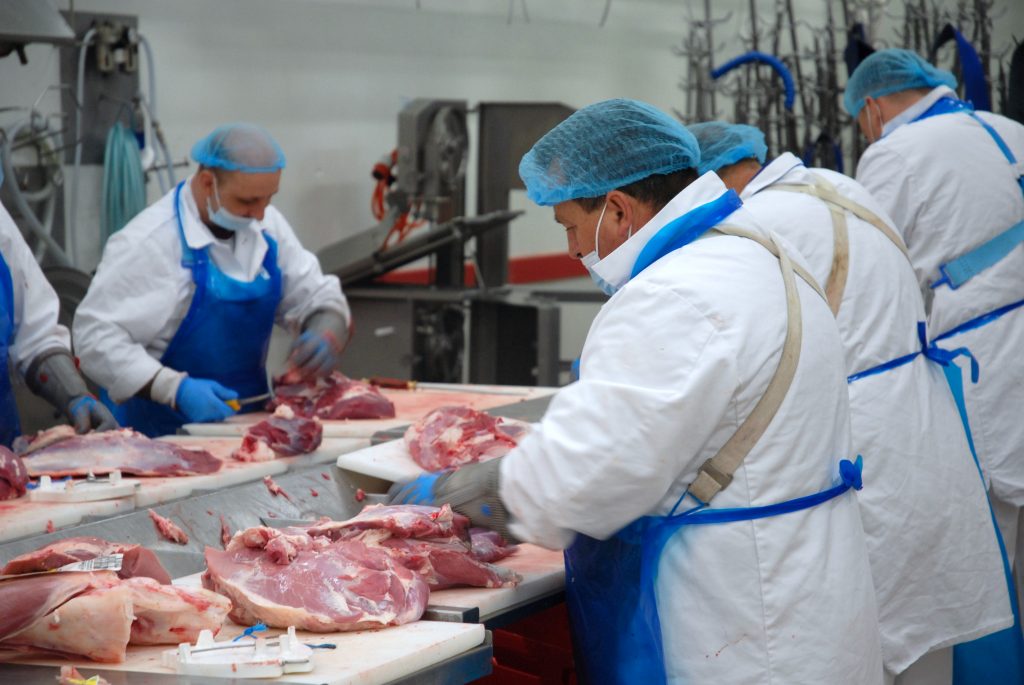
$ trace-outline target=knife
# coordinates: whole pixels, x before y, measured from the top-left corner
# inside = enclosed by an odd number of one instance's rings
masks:
[[[224,402],[235,411],[239,411],[242,406],[268,401],[274,395],[269,392],[263,394],[242,398],[227,400]]]

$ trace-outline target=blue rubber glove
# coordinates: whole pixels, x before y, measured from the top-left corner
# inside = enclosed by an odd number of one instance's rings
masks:
[[[298,371],[301,378],[320,378],[328,375],[339,365],[341,354],[348,336],[347,326],[344,318],[336,312],[321,310],[311,315],[303,325],[303,332],[293,343],[288,360],[288,368]]]
[[[436,473],[422,475],[411,481],[403,483],[395,483],[388,491],[389,504],[414,504],[436,506],[434,487],[441,474]]]
[[[238,399],[237,392],[223,386],[215,381],[185,377],[180,384],[176,396],[176,408],[187,417],[190,422],[212,422],[221,421],[236,413],[224,400]]]
[[[73,400],[67,409],[67,413],[78,434],[83,434],[92,430],[101,431],[112,430],[119,427],[115,418],[107,407],[90,395],[85,395]]]

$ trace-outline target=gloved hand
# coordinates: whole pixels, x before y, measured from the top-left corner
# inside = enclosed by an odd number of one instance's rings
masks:
[[[302,379],[325,377],[337,367],[348,336],[348,329],[344,318],[336,312],[327,310],[319,310],[308,317],[303,326],[303,331],[293,344],[288,360],[288,369],[297,371]]]
[[[437,506],[449,503],[453,510],[468,517],[473,525],[491,529],[512,543],[516,540],[508,531],[510,517],[498,494],[501,457],[487,461],[460,466],[457,470],[423,475],[412,481],[393,485],[388,494],[390,504],[421,504]]]
[[[71,355],[64,349],[46,351],[30,364],[26,378],[27,383],[32,391],[49,402],[64,413],[73,424],[77,433],[85,433],[91,430],[108,430],[117,428],[118,424],[111,412],[90,393]]]
[[[212,380],[185,377],[181,382],[177,390],[175,402],[176,408],[192,422],[215,422],[222,421],[236,413],[224,400],[238,399],[238,393]]]

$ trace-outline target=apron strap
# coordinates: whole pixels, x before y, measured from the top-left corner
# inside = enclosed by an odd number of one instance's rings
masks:
[[[778,366],[766,390],[751,412],[737,430],[715,455],[702,464],[695,479],[686,492],[705,504],[730,484],[737,469],[773,420],[791,385],[798,364],[802,342],[802,319],[801,306],[794,275],[796,270],[788,255],[778,246],[773,237],[766,237],[734,226],[719,226],[714,229],[718,233],[751,239],[764,246],[778,258],[785,288],[787,311],[787,330]],[[820,288],[815,285],[815,290],[821,294]],[[815,284],[812,277],[809,282]]]

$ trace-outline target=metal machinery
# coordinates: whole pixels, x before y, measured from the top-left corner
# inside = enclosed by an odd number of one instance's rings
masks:
[[[509,190],[523,187],[518,176],[518,161],[534,142],[574,110],[556,103],[481,103],[475,111],[479,122],[477,216],[465,217],[466,174],[469,145],[466,102],[417,99],[399,113],[394,180],[384,198],[385,213],[377,225],[332,244],[318,254],[325,271],[339,275],[353,309],[356,331],[346,355],[346,370],[353,374],[380,374],[428,381],[557,386],[560,367],[558,298],[548,293],[508,285],[508,224],[521,213],[508,211]],[[429,284],[403,285],[374,283],[372,279],[421,258],[430,259]],[[426,220],[430,226],[396,245],[388,241],[395,227],[413,220]],[[466,248],[475,238],[475,250]]]

